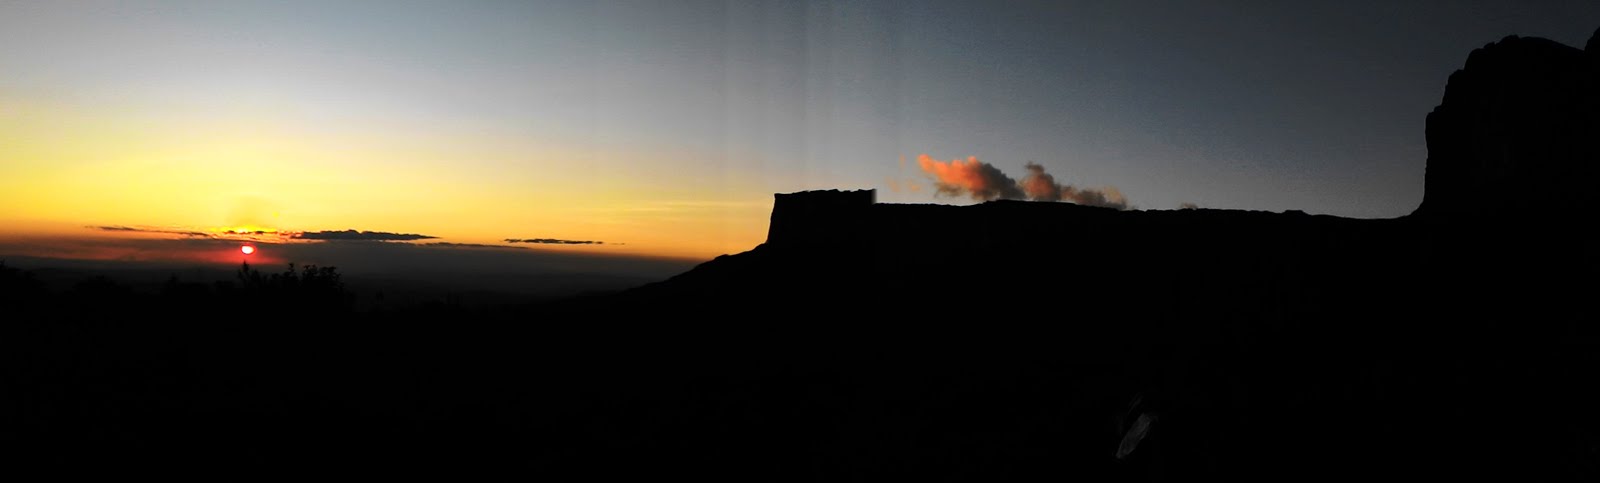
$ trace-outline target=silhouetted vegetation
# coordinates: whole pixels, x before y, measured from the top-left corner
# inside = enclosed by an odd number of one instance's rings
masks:
[[[318,267],[314,265],[303,266],[298,272],[292,262],[284,272],[264,275],[259,271],[251,268],[245,261],[236,273],[237,289],[247,296],[266,300],[273,303],[286,303],[303,305],[307,308],[322,310],[338,310],[348,308],[350,295],[346,290],[336,267]],[[230,291],[235,288],[226,284],[218,286],[223,290]]]
[[[9,267],[4,260],[0,260],[0,303],[6,307],[14,309],[18,304],[27,303],[38,298],[43,291],[42,286],[34,276],[32,272]]]

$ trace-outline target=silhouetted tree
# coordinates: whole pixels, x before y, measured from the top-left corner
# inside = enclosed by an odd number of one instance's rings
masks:
[[[44,292],[43,286],[35,277],[31,271],[22,270],[6,266],[6,262],[0,259],[0,303],[9,308],[14,309],[20,306],[29,306],[38,303]]]
[[[265,275],[251,267],[245,261],[236,273],[239,289],[249,296],[264,297],[279,302],[306,305],[314,305],[324,309],[348,309],[349,295],[335,266],[319,267],[315,265],[305,265],[297,271],[295,264],[291,263],[284,272]]]

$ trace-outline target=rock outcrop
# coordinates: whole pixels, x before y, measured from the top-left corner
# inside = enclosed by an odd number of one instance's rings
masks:
[[[1583,51],[1547,39],[1510,36],[1471,52],[1464,68],[1450,75],[1443,102],[1427,116],[1428,155],[1424,202],[1414,214],[1455,219],[1537,219],[1591,217],[1597,208],[1595,182],[1600,159],[1600,30]]]
[[[825,190],[775,195],[767,243],[778,245],[806,245],[846,243],[859,240],[866,210],[875,203],[875,190],[844,191],[838,190]]]

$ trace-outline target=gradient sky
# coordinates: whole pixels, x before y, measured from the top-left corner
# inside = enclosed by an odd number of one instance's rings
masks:
[[[977,157],[1017,177],[1031,160],[1068,184],[1117,187],[1139,209],[1171,209],[1187,201],[1204,207],[1308,212],[1367,218],[1404,216],[1421,201],[1425,158],[1424,120],[1472,49],[1513,33],[1581,46],[1600,23],[1600,1],[1515,2],[934,2],[610,2],[206,1],[154,2],[0,1],[0,235],[68,233],[99,225],[191,228],[249,226],[306,231],[355,229],[427,234],[455,243],[496,243],[508,237],[607,241],[564,250],[701,258],[749,250],[764,239],[773,192],[876,187],[881,202],[971,202],[935,196],[927,177],[904,159]]]

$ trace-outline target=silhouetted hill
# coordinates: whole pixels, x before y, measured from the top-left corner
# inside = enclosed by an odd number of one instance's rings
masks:
[[[1117,412],[1110,399],[1163,407],[1143,463],[1116,462],[1103,435],[1063,435],[1059,445],[1083,444],[1081,459],[1061,456],[1086,474],[1108,477],[1141,465],[1174,480],[1281,476],[1299,471],[1421,477],[1501,475],[1555,480],[1599,477],[1600,429],[1594,417],[1528,417],[1568,408],[1596,407],[1600,400],[1575,382],[1596,379],[1595,241],[1588,231],[1597,209],[1595,183],[1600,147],[1600,50],[1583,51],[1544,39],[1511,37],[1472,52],[1465,68],[1451,75],[1442,104],[1428,116],[1425,202],[1409,217],[1375,220],[1232,210],[1121,211],[1061,203],[997,201],[970,206],[875,204],[871,191],[824,191],[776,195],[768,241],[747,253],[716,258],[670,280],[575,305],[588,314],[684,314],[691,323],[666,325],[658,335],[700,333],[707,324],[779,358],[821,350],[845,367],[880,360],[913,361],[906,377],[936,377],[942,371],[974,370],[964,380],[975,385],[1041,364],[1075,372],[1099,366],[1120,383],[1100,387],[1101,406],[1078,407],[1081,425]],[[882,422],[944,432],[986,417],[956,409],[945,422]],[[1003,412],[1012,406],[987,407],[981,394],[944,398],[943,402]],[[1031,475],[1038,468],[1014,461],[995,465]],[[976,459],[1004,457],[990,449],[967,448]],[[1025,446],[1021,433],[994,437]]]
[[[871,191],[777,194],[768,242],[745,254],[720,257],[672,279],[630,291],[627,303],[668,304],[738,318],[751,307],[779,308],[786,314],[824,317],[846,307],[906,316],[923,315],[952,320],[965,317],[1005,324],[1038,318],[1022,315],[1055,303],[1063,315],[1106,315],[1152,325],[1180,317],[1237,322],[1240,309],[1271,321],[1267,326],[1326,324],[1324,335],[1363,337],[1375,316],[1407,323],[1379,325],[1390,336],[1434,337],[1441,331],[1464,336],[1488,329],[1452,320],[1447,327],[1425,327],[1448,315],[1520,317],[1558,308],[1524,303],[1541,294],[1572,294],[1574,271],[1593,264],[1593,240],[1586,232],[1599,204],[1593,188],[1600,150],[1600,52],[1580,50],[1544,39],[1511,36],[1472,52],[1465,68],[1451,75],[1442,104],[1428,116],[1429,155],[1424,203],[1410,217],[1380,220],[1225,210],[1123,211],[1066,204],[999,201],[970,206],[874,204]],[[1551,335],[1586,331],[1559,316],[1518,324],[1540,326]],[[1462,297],[1482,295],[1467,309]]]

